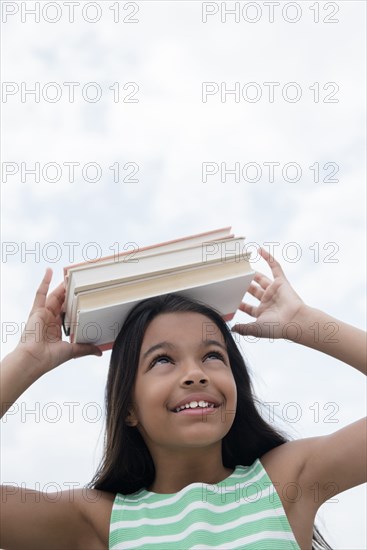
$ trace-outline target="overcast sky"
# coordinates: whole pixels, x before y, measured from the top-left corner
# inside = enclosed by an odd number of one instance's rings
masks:
[[[2,2],[2,292],[1,296],[3,356],[12,349],[19,338],[20,323],[26,319],[36,289],[46,267],[53,267],[55,286],[61,279],[64,265],[228,225],[249,241],[272,249],[298,293],[308,303],[361,328],[365,328],[365,62],[365,1],[331,2],[106,2]],[[47,491],[83,485],[92,478],[101,456],[103,433],[103,395],[109,359],[108,351],[102,358],[86,358],[66,364],[47,375],[24,393],[2,423],[2,481]],[[293,438],[331,433],[364,415],[366,410],[364,376],[341,362],[291,343],[242,340],[240,345],[252,371],[256,390],[265,403],[276,402],[279,421]],[[320,509],[324,533],[335,549],[366,549],[366,488],[359,487],[339,495]],[[254,268],[269,273],[263,260],[254,262]],[[250,321],[246,314],[237,314],[235,321]]]

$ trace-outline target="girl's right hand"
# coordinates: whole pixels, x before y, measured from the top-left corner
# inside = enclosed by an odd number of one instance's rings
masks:
[[[52,270],[48,268],[37,291],[30,314],[16,351],[21,353],[27,361],[30,361],[34,369],[41,375],[51,370],[61,364],[71,359],[88,355],[102,356],[102,353],[97,346],[90,344],[72,344],[62,340],[62,323],[61,314],[65,296],[65,290],[63,282],[52,292],[48,295],[49,287],[52,277]]]
[[[273,280],[261,273],[257,272],[252,283],[248,289],[248,293],[255,297],[258,301],[257,306],[243,301],[238,308],[257,320],[257,321],[243,324],[236,324],[231,331],[244,335],[248,335],[265,338],[290,338],[284,329],[304,316],[303,312],[310,309],[295,291],[287,279],[280,264],[264,248],[260,247],[258,251],[268,264],[272,272]]]

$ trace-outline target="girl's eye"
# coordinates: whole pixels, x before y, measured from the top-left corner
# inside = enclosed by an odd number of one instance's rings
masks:
[[[209,358],[213,358],[218,360],[218,359],[224,362],[225,362],[224,356],[219,352],[215,351],[213,351],[209,353],[205,356],[205,359]]]
[[[158,355],[152,360],[150,364],[150,368],[156,365],[157,364],[167,364],[168,362],[172,362],[172,360],[169,356],[163,355]]]

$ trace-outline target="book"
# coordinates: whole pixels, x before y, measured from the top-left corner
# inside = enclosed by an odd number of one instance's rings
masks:
[[[249,262],[249,254],[244,252],[244,237],[233,237],[229,227],[143,248],[137,254],[137,262],[130,264],[123,262],[124,254],[115,261],[110,258],[104,258],[91,264],[90,262],[66,267],[64,271],[66,290],[64,329],[72,342],[87,343],[94,343],[103,350],[110,349],[130,310],[141,300],[170,293],[175,293],[195,299],[214,308],[227,320],[232,318],[255,274]]]
[[[84,262],[71,265],[64,267],[64,281],[67,291],[65,305],[65,327],[68,327],[68,322],[72,317],[72,304],[73,296],[78,292],[85,290],[87,284],[90,289],[104,281],[108,285],[108,276],[112,284],[123,272],[123,278],[127,278],[129,273],[131,277],[138,274],[141,269],[136,265],[143,258],[185,249],[200,245],[204,242],[212,242],[218,240],[232,239],[234,234],[231,234],[231,227],[223,227],[223,228],[196,234],[165,242],[125,251],[115,255],[109,256],[90,262]],[[120,265],[116,268],[117,263],[124,263],[126,269],[122,270]],[[99,282],[97,282],[98,274],[100,274]]]
[[[148,245],[134,250],[127,250],[118,254],[111,255],[87,262],[77,263],[64,267],[64,278],[68,280],[68,275],[72,269],[87,269],[92,265],[104,265],[110,263],[114,263],[122,261],[130,261],[142,255],[149,254],[156,252],[164,252],[192,246],[207,241],[221,240],[225,238],[230,238],[234,236],[231,232],[231,227],[227,225],[227,227],[200,233],[152,245]],[[127,243],[130,245],[134,245],[137,243]]]
[[[164,275],[181,269],[198,267],[204,264],[213,264],[229,260],[234,257],[238,259],[244,246],[244,239],[240,237],[206,242],[189,247],[183,247],[176,250],[145,253],[141,255],[133,262],[127,262],[123,264],[115,262],[103,264],[96,264],[88,269],[71,269],[68,273],[68,296],[73,296],[86,291],[98,290],[102,284],[104,287],[131,282],[143,276],[157,274]],[[66,319],[73,319],[75,312],[75,300],[68,299],[65,306],[66,310]]]

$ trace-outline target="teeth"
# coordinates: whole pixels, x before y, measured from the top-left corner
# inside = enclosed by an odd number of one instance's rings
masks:
[[[192,408],[192,409],[200,407],[201,408],[205,408],[209,407],[210,408],[214,408],[215,406],[214,404],[206,402],[207,401],[200,400],[199,402],[195,401],[190,402],[175,409],[175,412],[178,412],[184,409],[187,409]]]

